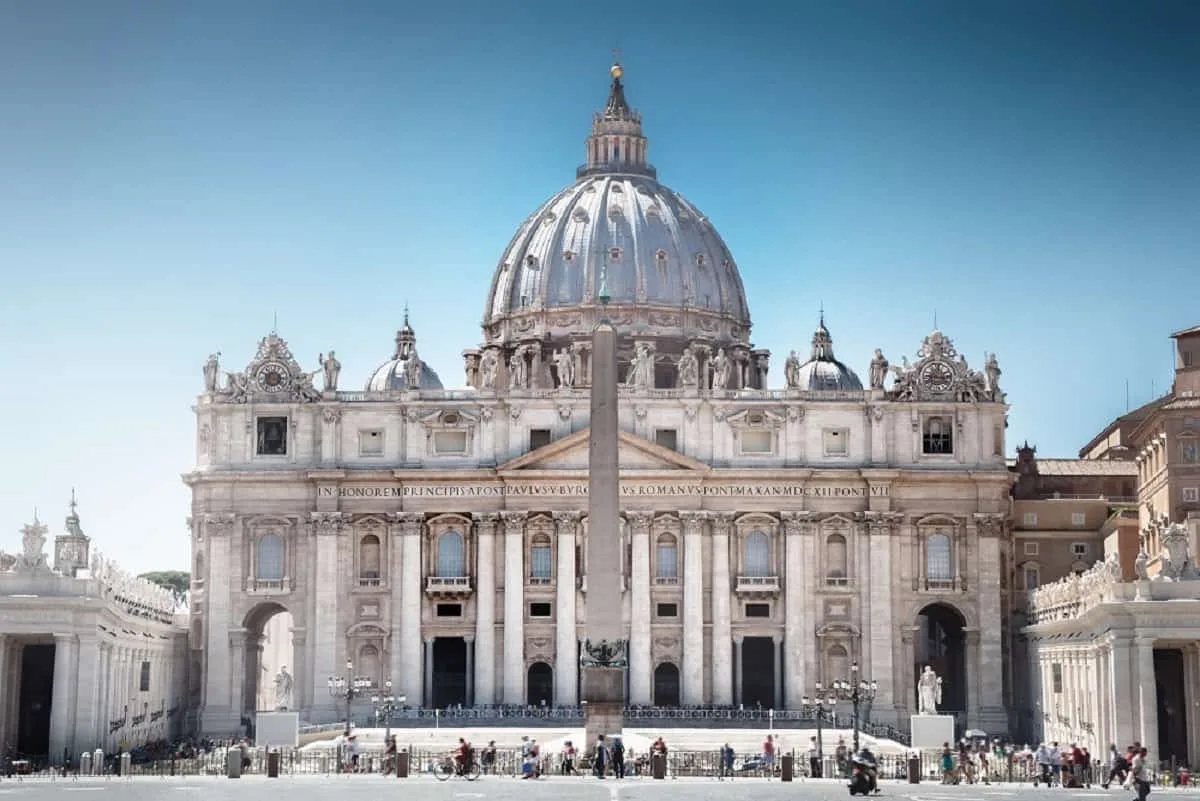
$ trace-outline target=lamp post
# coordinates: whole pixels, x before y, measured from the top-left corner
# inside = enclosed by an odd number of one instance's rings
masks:
[[[384,694],[372,696],[371,700],[375,708],[376,724],[381,714],[386,716],[385,731],[385,747],[390,738],[390,724],[393,713],[406,702],[406,696],[392,696],[392,682],[390,678],[384,682]]]
[[[823,720],[826,708],[832,709],[836,703],[837,699],[834,695],[825,689],[822,682],[818,681],[815,685],[815,693],[813,697],[805,696],[801,697],[801,703],[806,712],[814,711],[817,722],[817,732],[816,736],[818,765],[823,762],[823,740],[822,736],[823,726]]]
[[[834,680],[833,689],[838,699],[851,702],[853,719],[853,752],[858,754],[859,746],[860,705],[865,701],[869,703],[874,700],[877,692],[878,682],[874,680],[868,680],[860,678],[858,665],[856,661],[850,665],[851,675],[850,680]]]
[[[330,695],[336,699],[344,699],[346,703],[346,719],[344,735],[349,737],[351,730],[351,705],[354,698],[362,694],[371,687],[371,681],[366,678],[355,678],[353,674],[353,665],[351,660],[347,659],[345,666],[346,676],[330,676],[327,681]]]

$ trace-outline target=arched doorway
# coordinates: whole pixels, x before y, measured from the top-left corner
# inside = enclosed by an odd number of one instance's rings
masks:
[[[293,615],[279,603],[269,602],[254,607],[244,618],[243,627],[246,631],[245,666],[242,717],[251,719],[256,711],[275,711],[281,705],[295,711],[304,705],[300,683],[296,679],[294,647],[292,641]],[[276,696],[277,678],[281,692]]]
[[[654,672],[653,705],[659,707],[678,707],[680,703],[680,680],[678,667],[674,664],[669,662],[665,662],[658,665]]]
[[[554,676],[552,667],[544,662],[535,662],[529,666],[527,673],[527,703],[532,706],[551,706],[553,702],[553,690]]]
[[[936,603],[923,608],[917,615],[917,630],[914,651],[915,660],[909,689],[914,705],[917,679],[924,667],[928,665],[943,679],[942,701],[938,711],[961,712],[966,711],[967,688],[965,619],[959,611],[948,604]]]

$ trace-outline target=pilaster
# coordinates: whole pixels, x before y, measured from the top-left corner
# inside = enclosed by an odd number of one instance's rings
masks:
[[[475,705],[492,705],[496,703],[496,653],[495,638],[496,616],[496,575],[495,532],[499,515],[494,513],[475,515],[477,550],[476,630],[475,639]]]
[[[683,526],[683,582],[683,612],[684,616],[681,701],[684,706],[700,706],[705,703],[703,678],[704,674],[703,561],[703,544],[702,537],[705,515],[701,512],[685,512],[681,514]]]
[[[526,512],[501,512],[505,530],[505,548],[504,619],[503,623],[504,649],[503,702],[507,704],[525,704],[524,682],[525,674],[524,656],[524,539]]]
[[[868,602],[870,617],[869,634],[869,676],[879,684],[875,702],[879,708],[898,708],[895,686],[895,654],[896,642],[892,590],[896,583],[893,568],[893,539],[900,516],[893,513],[867,512],[866,519],[868,557],[864,566],[869,575]]]
[[[202,714],[202,729],[205,734],[227,736],[236,732],[240,724],[239,716],[229,702],[228,682],[231,668],[231,658],[227,633],[230,626],[241,622],[232,620],[231,599],[231,571],[224,568],[232,563],[232,536],[239,519],[233,514],[206,515],[204,522],[205,536],[208,540],[210,566],[205,581],[206,618],[205,623],[205,702]],[[117,652],[113,703],[114,719],[119,718],[129,695],[129,677],[127,671],[127,656],[122,645]]]
[[[711,639],[712,685],[712,703],[717,706],[733,705],[732,603],[731,599],[730,534],[733,517],[732,513],[711,513],[712,539],[712,570],[711,589],[712,616]]]
[[[561,512],[554,515],[557,536],[556,615],[556,626],[555,703],[561,706],[575,706],[578,702],[577,613],[576,603],[577,595],[575,568],[576,536],[581,514],[573,512]]]
[[[76,660],[77,667],[76,708],[76,719],[74,727],[74,741],[76,749],[93,748],[100,742],[101,688],[100,671],[102,667],[100,656],[100,642],[97,634],[90,633],[78,636],[79,644]]]
[[[344,649],[342,632],[338,631],[338,610],[341,592],[341,572],[339,568],[339,545],[346,523],[340,512],[312,512],[310,522],[312,533],[315,540],[315,563],[316,581],[313,594],[314,612],[312,629],[309,633],[314,659],[311,696],[314,707],[325,706],[328,710],[333,710],[333,700],[329,696],[327,688],[328,677],[342,674],[340,655]],[[235,660],[234,664],[241,666],[245,663]],[[240,712],[240,705],[233,707]]]
[[[424,514],[408,512],[397,515],[394,519],[400,526],[402,559],[402,574],[400,604],[399,679],[401,692],[414,703],[423,698],[426,686],[422,664],[422,531],[424,523]]]

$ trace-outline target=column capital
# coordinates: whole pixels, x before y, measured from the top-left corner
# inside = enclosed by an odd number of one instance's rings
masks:
[[[729,535],[735,517],[735,513],[729,512],[714,512],[708,514],[712,524],[713,535]]]
[[[436,637],[432,636],[427,636],[423,638],[426,645],[431,646],[435,643]]]
[[[743,643],[744,639],[744,635],[739,634],[735,634],[732,638],[735,644],[740,647]]]
[[[684,534],[687,536],[699,536],[702,532],[703,523],[710,517],[708,513],[701,511],[684,511],[680,513],[680,517],[683,524]]]
[[[469,634],[462,637],[465,643],[469,644],[473,644],[475,641],[475,634]]]
[[[424,513],[420,512],[394,512],[388,514],[389,522],[399,525],[402,536],[416,536],[420,534],[425,518]]]
[[[1153,648],[1159,637],[1148,635],[1136,635],[1133,639],[1138,648]]]
[[[55,633],[53,636],[56,645],[61,644],[69,644],[76,641],[76,635],[73,633]]]
[[[629,523],[634,534],[648,534],[649,530],[654,518],[654,513],[642,510],[634,510],[625,513],[625,516]]]
[[[237,515],[232,513],[221,513],[219,514],[205,514],[203,518],[204,528],[204,534],[209,537],[231,536],[237,521]]]
[[[556,528],[556,532],[560,535],[572,535],[576,533],[579,524],[582,518],[582,513],[576,511],[554,512],[553,517]]]
[[[495,529],[497,524],[500,520],[500,514],[491,512],[487,513],[472,514],[472,519],[475,524],[477,536],[491,536],[495,534]]]
[[[319,536],[335,536],[342,533],[348,521],[348,516],[340,512],[312,512],[310,518],[314,533]]]
[[[528,515],[526,511],[503,511],[499,513],[505,529],[505,534],[522,534]]]
[[[811,530],[811,525],[817,518],[817,513],[810,511],[786,511],[781,513],[781,519],[784,527],[785,535],[796,536],[807,533]]]

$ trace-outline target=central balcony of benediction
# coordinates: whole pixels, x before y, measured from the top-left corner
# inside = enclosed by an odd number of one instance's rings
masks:
[[[425,591],[427,595],[435,597],[466,597],[472,594],[473,589],[470,577],[464,576],[459,577],[451,576],[427,576]]]
[[[756,597],[764,597],[777,596],[781,590],[779,576],[737,576],[735,591],[739,596]]]

